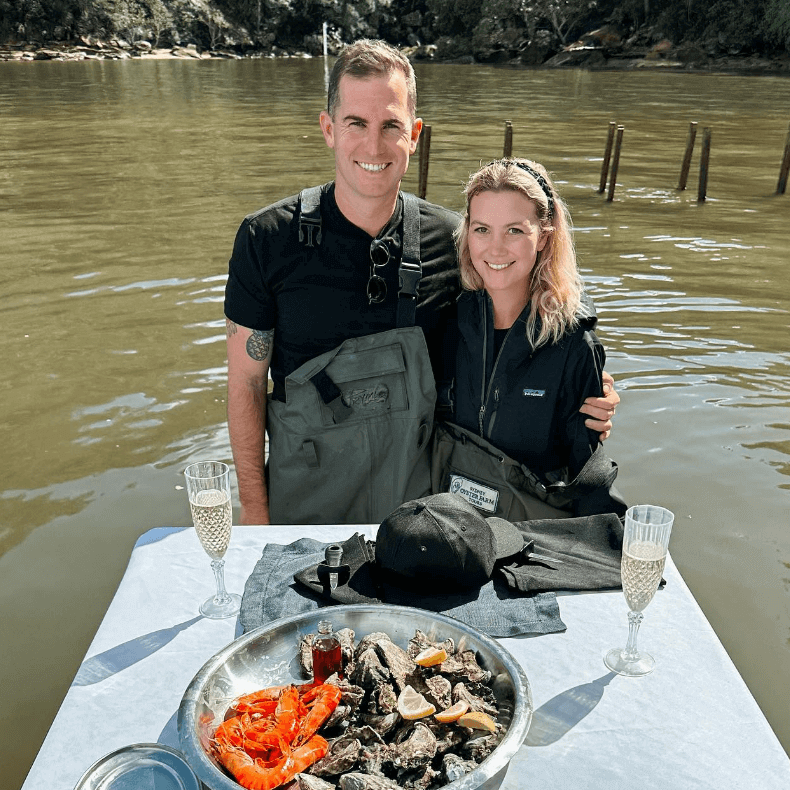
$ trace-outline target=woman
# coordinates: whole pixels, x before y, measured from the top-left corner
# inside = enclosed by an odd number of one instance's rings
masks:
[[[569,214],[542,165],[525,159],[502,159],[486,165],[471,176],[465,189],[467,209],[456,235],[462,284],[466,292],[459,297],[457,334],[447,342],[457,343],[449,391],[450,420],[504,453],[539,480],[538,487],[559,481],[567,485],[577,477],[599,446],[599,434],[587,428],[578,409],[587,396],[601,396],[605,352],[593,331],[596,321],[593,306],[585,299],[575,257]],[[603,478],[594,477],[597,485],[577,485],[574,498],[561,504],[565,515],[621,510],[610,500],[609,487],[617,468],[607,458]],[[440,489],[474,494],[475,483],[484,487],[490,481],[475,479],[474,463],[469,476],[446,469]],[[528,519],[550,515],[539,511],[527,514]],[[499,502],[494,513],[510,516]]]

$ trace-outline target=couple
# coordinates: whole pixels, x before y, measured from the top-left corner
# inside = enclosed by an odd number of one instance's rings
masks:
[[[468,180],[464,218],[398,190],[423,126],[416,114],[416,78],[407,57],[383,42],[363,40],[347,47],[336,61],[329,80],[327,109],[319,115],[323,136],[335,155],[335,181],[280,201],[245,218],[235,239],[225,297],[228,352],[228,423],[238,481],[242,524],[379,523],[402,502],[431,492],[430,458],[438,384],[440,409],[458,429],[459,444],[470,438],[499,449],[546,482],[561,468],[570,481],[608,434],[618,397],[603,370],[604,352],[593,332],[594,313],[583,297],[566,209],[542,166],[525,160],[499,160],[480,169]],[[269,463],[264,469],[264,436],[269,433]],[[447,484],[447,475],[434,473],[433,487]],[[270,368],[274,390],[266,393]]]

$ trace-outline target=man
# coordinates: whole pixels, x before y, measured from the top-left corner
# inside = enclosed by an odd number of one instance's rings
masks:
[[[413,69],[404,55],[382,42],[361,40],[343,50],[330,76],[327,110],[319,114],[322,132],[335,157],[336,181],[276,203],[246,218],[236,237],[225,298],[228,341],[228,422],[239,487],[242,523],[376,523],[406,499],[426,493],[424,482],[435,395],[429,355],[436,361],[441,351],[442,326],[459,290],[452,233],[459,219],[453,212],[398,192],[423,124],[416,116],[416,89]],[[618,397],[612,388],[607,398],[590,400],[581,410],[598,420],[589,426],[608,433]],[[269,431],[269,472],[264,471],[264,440]],[[271,397],[266,396],[270,365],[274,387]]]

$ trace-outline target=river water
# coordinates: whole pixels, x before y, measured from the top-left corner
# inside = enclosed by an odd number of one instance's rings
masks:
[[[189,460],[230,457],[225,420],[226,366],[222,304],[226,267],[234,232],[245,213],[332,176],[332,160],[317,128],[326,74],[322,60],[139,61],[0,64],[0,239],[3,475],[0,497],[0,650],[5,676],[0,688],[0,758],[9,787],[21,784],[120,580],[136,537],[153,526],[191,524],[181,474]],[[574,216],[581,267],[600,314],[600,331],[622,400],[607,450],[620,464],[619,487],[629,501],[662,503],[677,514],[670,550],[692,590],[786,749],[790,749],[790,366],[790,195],[774,196],[787,127],[790,81],[781,78],[665,73],[547,72],[473,66],[427,65],[418,68],[419,112],[433,129],[427,198],[458,209],[462,184],[470,170],[502,153],[504,120],[512,120],[514,153],[540,160],[553,172]],[[626,127],[614,202],[596,193],[609,120]],[[701,129],[712,128],[708,201],[696,202]],[[700,131],[686,193],[676,188],[689,122],[698,121]],[[213,582],[207,563],[206,590],[195,590],[196,603],[210,594]],[[404,185],[416,190],[416,161]],[[649,642],[649,608],[642,638]]]

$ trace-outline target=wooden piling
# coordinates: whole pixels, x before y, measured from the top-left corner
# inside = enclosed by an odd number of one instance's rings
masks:
[[[790,127],[789,127],[785,145],[784,151],[777,188],[777,194],[784,194],[787,186],[788,176],[790,173]]]
[[[511,121],[505,121],[503,154],[503,158],[510,158],[512,155],[512,149],[513,133]]]
[[[708,170],[711,141],[711,128],[705,127],[703,131],[703,139],[700,160],[699,185],[698,192],[698,202],[705,202],[706,198],[708,175]]]
[[[611,202],[614,196],[615,188],[623,135],[624,131],[624,126],[617,126],[611,172],[607,202]]]
[[[697,121],[692,121],[689,125],[685,154],[682,163],[681,171],[677,189],[682,191],[685,190],[690,166],[694,147],[697,129]]]
[[[607,139],[602,166],[601,174],[598,193],[603,193],[606,188],[609,167],[617,123],[614,121],[610,121],[609,124]]]
[[[427,191],[427,183],[429,164],[431,133],[431,125],[425,124],[420,135],[419,154],[418,191],[418,197],[425,199]]]

